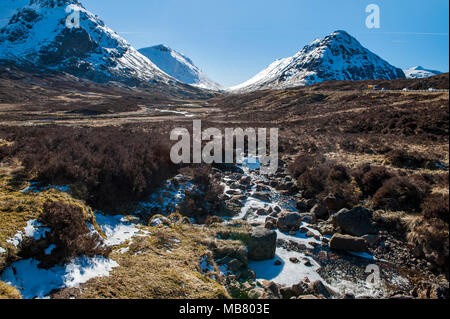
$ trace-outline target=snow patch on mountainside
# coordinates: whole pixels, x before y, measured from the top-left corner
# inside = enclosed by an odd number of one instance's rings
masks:
[[[417,79],[426,78],[437,75],[441,74],[443,73],[439,71],[426,69],[420,66],[417,66],[412,68],[403,70],[407,78],[413,79]]]
[[[137,50],[154,63],[162,70],[169,75],[182,82],[191,85],[206,89],[216,90],[220,90],[221,86],[211,80],[196,66],[194,64],[191,59],[165,45],[159,45]]]
[[[356,39],[344,31],[337,31],[323,39],[316,39],[293,56],[284,59],[278,60],[249,80],[239,85],[230,88],[229,91],[250,91],[264,89],[282,89],[291,87],[308,85],[329,80],[349,80],[353,81],[360,80],[405,78],[403,71],[393,66],[361,45]]]
[[[170,83],[175,81],[130,45],[116,33],[105,25],[103,21],[88,11],[76,0],[8,0],[6,6],[2,3],[0,18],[0,59],[11,60],[20,64],[28,64],[62,71],[99,82],[128,80],[133,81],[146,81]],[[77,9],[80,13],[80,28],[67,28],[65,22],[70,13]]]

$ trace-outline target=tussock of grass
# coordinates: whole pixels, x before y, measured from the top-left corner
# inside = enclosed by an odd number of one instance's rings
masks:
[[[185,298],[189,299],[200,298],[214,299],[221,298],[229,298],[227,291],[218,283],[209,277],[201,273],[198,265],[203,256],[210,254],[209,247],[205,245],[206,239],[211,238],[215,235],[204,227],[185,224],[172,226],[171,228],[162,226],[144,228],[149,232],[148,236],[135,238],[128,251],[121,255],[117,250],[111,254],[111,258],[118,262],[120,266],[114,269],[108,277],[96,278],[83,285],[80,298],[96,299],[101,298],[146,299],[180,299]]]
[[[0,282],[0,299],[21,299],[21,296],[19,292],[16,288],[12,287],[1,281]]]
[[[27,221],[39,218],[43,212],[44,203],[48,201],[61,202],[78,207],[86,220],[92,223],[94,227],[100,230],[95,221],[94,215],[91,209],[85,205],[82,201],[72,198],[69,194],[53,189],[40,192],[21,192],[19,191],[27,186],[27,182],[23,181],[19,182],[20,186],[11,182],[17,178],[17,173],[9,167],[5,167],[0,170],[0,246],[7,250],[6,256],[0,256],[0,272],[6,265],[6,259],[14,261],[17,257],[18,249],[6,240],[13,238],[18,231],[22,231],[26,225]]]

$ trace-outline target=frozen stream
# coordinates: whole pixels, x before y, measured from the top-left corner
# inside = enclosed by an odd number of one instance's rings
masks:
[[[308,224],[302,223],[299,228],[307,229],[309,234],[315,237],[308,237],[306,232],[286,233],[276,230],[278,242],[275,259],[259,262],[251,261],[248,266],[255,271],[258,280],[269,280],[282,285],[291,286],[303,280],[310,282],[320,280],[334,290],[342,294],[351,293],[357,296],[368,296],[380,298],[386,297],[390,291],[389,287],[394,286],[401,288],[408,285],[408,280],[392,272],[382,272],[380,280],[376,282],[370,283],[366,280],[370,273],[366,271],[376,263],[372,255],[351,252],[340,260],[339,255],[334,254],[338,259],[331,262],[333,267],[324,268],[320,258],[333,254],[323,241],[328,242],[329,236],[325,239],[320,233]],[[253,187],[248,191],[242,193],[247,196],[240,213],[232,219],[242,219],[254,224],[260,223],[263,227],[267,216],[259,216],[256,211],[261,208],[268,209],[277,206],[283,210],[298,212],[295,203],[291,201],[289,197],[282,194],[270,186],[270,181],[268,177],[259,175],[259,160],[246,161],[240,166],[244,176],[250,177]],[[253,197],[256,192],[256,184],[263,184],[267,190],[265,192],[270,194],[270,201],[266,201]],[[291,245],[304,247],[304,249],[295,249],[291,250],[280,244],[280,240]],[[226,176],[223,184],[226,191],[233,190],[227,183],[230,179]],[[289,260],[294,257],[301,262],[295,264]],[[277,260],[279,265],[274,264]]]

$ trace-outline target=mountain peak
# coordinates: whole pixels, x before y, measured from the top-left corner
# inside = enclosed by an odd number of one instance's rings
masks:
[[[417,66],[412,68],[403,70],[407,78],[419,79],[420,78],[426,78],[437,75],[442,74],[440,71],[427,69],[421,66]]]
[[[138,51],[154,63],[162,70],[169,75],[180,81],[190,85],[202,88],[216,90],[220,90],[221,86],[211,80],[197,67],[195,65],[191,59],[163,44],[153,46],[141,49]]]
[[[9,0],[0,14],[0,59],[9,60],[19,65],[28,64],[39,67],[62,71],[80,77],[100,82],[114,81],[125,82],[132,84],[144,81],[155,83],[168,83],[174,80],[158,68],[129,44],[115,32],[106,26],[100,18],[85,9],[78,0]],[[67,5],[76,5],[80,10],[80,27],[68,29],[65,24],[68,14],[66,10]]]
[[[358,40],[345,31],[338,30],[322,39],[317,39],[307,45],[294,56],[279,60],[273,63],[250,80],[232,88],[229,90],[240,90],[247,91],[272,88],[280,89],[297,86],[302,86],[330,80],[353,80],[390,79],[405,78],[403,71],[393,66],[370,51],[362,46]]]
[[[165,52],[169,52],[173,50],[172,49],[166,45],[164,44],[160,44],[150,47],[153,48],[153,49]]]
[[[39,5],[43,7],[47,7],[51,8],[60,7],[71,5],[77,5],[81,6],[81,3],[77,0],[30,0],[30,5]]]

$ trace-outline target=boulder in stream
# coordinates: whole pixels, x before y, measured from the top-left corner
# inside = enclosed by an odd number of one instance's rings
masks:
[[[252,231],[248,244],[248,258],[252,260],[259,261],[273,259],[275,256],[277,236],[276,232],[262,227],[257,227]]]

